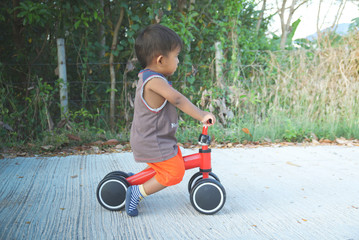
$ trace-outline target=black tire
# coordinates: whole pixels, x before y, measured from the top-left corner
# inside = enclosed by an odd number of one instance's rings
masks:
[[[129,177],[129,174],[125,172],[121,171],[114,171],[109,173],[103,178],[106,178],[110,176],[119,176],[125,178]]]
[[[125,205],[126,196],[127,188],[130,186],[126,179],[122,177],[118,176],[108,176],[103,179],[98,185],[97,190],[97,199],[101,206],[108,210],[115,211],[121,210]]]
[[[226,199],[226,193],[224,188],[221,183],[216,180],[212,179],[203,179],[198,181],[192,189],[190,195],[190,200],[192,205],[198,212],[209,215],[213,214],[221,210],[225,203]]]
[[[200,172],[198,172],[194,174],[191,178],[188,183],[188,191],[190,194],[192,187],[193,189],[193,187],[199,180],[203,179],[203,174]],[[209,177],[218,181],[219,183],[220,181],[217,175],[212,172],[210,172],[209,175]]]

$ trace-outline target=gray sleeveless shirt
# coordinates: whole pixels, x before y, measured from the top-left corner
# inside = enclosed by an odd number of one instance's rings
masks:
[[[148,69],[140,71],[139,75],[139,79],[137,86],[134,104],[134,116],[131,129],[130,142],[134,157],[136,162],[146,162],[151,163],[164,161],[176,156],[178,151],[177,140],[175,136],[178,126],[178,116],[176,107],[174,106],[166,100],[164,102],[159,108],[154,109],[149,106],[143,97],[144,87],[152,78],[161,78],[169,82],[162,74],[154,72]]]

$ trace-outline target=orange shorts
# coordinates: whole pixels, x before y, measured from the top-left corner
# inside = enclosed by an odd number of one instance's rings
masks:
[[[154,169],[156,173],[155,178],[159,183],[165,186],[170,186],[175,185],[181,182],[185,173],[185,167],[183,158],[179,146],[178,148],[178,154],[174,157],[170,159],[161,162],[153,163],[147,163],[150,167]]]

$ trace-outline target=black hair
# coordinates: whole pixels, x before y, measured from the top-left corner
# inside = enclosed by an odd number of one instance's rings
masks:
[[[155,24],[147,27],[140,32],[136,40],[135,45],[135,50],[137,58],[144,69],[152,60],[157,55],[163,55],[167,56],[169,52],[170,52],[178,48],[182,49],[183,43],[180,37],[172,30],[167,27],[163,26],[159,24]]]

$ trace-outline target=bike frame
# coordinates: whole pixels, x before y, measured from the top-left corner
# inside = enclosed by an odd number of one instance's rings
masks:
[[[211,149],[209,149],[208,144],[204,143],[200,143],[202,146],[198,153],[184,156],[183,157],[185,168],[186,170],[191,169],[198,167],[200,168],[200,171],[203,175],[203,179],[209,178],[209,174],[211,171]],[[126,179],[130,185],[139,185],[145,183],[155,175],[155,171],[151,168],[148,168],[134,175],[127,178]],[[203,126],[202,135],[207,136],[208,132],[208,126]]]

